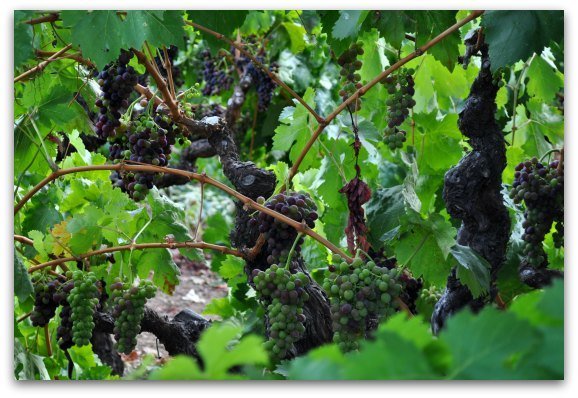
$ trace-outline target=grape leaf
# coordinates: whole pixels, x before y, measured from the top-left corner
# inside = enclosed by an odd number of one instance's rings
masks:
[[[34,291],[29,275],[26,268],[18,256],[14,252],[14,293],[18,298],[20,302],[25,301]]]
[[[450,252],[457,261],[458,265],[457,270],[457,276],[460,281],[469,288],[475,298],[488,292],[490,287],[490,266],[487,261],[468,246],[464,246],[457,244],[450,249]]]
[[[61,11],[61,16],[64,26],[70,27],[72,31],[72,43],[82,51],[83,57],[93,61],[98,69],[103,69],[106,64],[117,58],[120,54],[121,48],[126,47],[124,40],[126,40],[125,32],[122,25],[122,21],[116,10],[71,11],[73,10]]]
[[[552,41],[560,43],[564,38],[564,11],[532,10],[493,10],[484,12],[481,24],[484,28],[485,40],[489,45],[489,53],[491,61],[491,68],[494,72],[498,68],[511,65],[520,60],[525,60],[535,53],[540,54],[544,48]]]
[[[31,11],[15,10],[14,13],[14,68],[17,69],[26,61],[30,59],[34,56],[33,39],[33,30],[32,25],[24,23],[25,21],[31,19],[35,12]]]
[[[343,39],[356,37],[363,22],[367,16],[369,12],[362,10],[339,10],[339,17],[332,29],[332,34],[333,38],[341,40]]]
[[[527,91],[530,96],[536,97],[541,99],[541,101],[548,102],[553,99],[556,94],[564,85],[563,75],[546,62],[545,58],[538,56],[534,58],[527,71],[527,76],[530,80],[527,84]]]
[[[400,49],[403,40],[404,40],[406,31],[413,31],[413,25],[410,25],[410,21],[404,11],[388,10],[382,10],[378,11],[371,11],[371,14],[365,19],[363,28],[368,30],[372,27],[375,27],[379,31],[381,36],[384,37],[386,42],[392,45],[395,49]]]
[[[189,20],[202,26],[224,35],[226,37],[234,39],[233,34],[236,29],[242,26],[249,11],[247,10],[189,10],[187,12]],[[214,37],[213,35],[202,32],[202,36],[206,41],[210,48],[215,52],[221,48],[225,48],[229,50],[228,45],[224,42]]]
[[[141,49],[145,41],[151,46],[158,47],[174,45],[178,47],[183,47],[185,33],[183,16],[181,11],[143,10],[135,10],[131,11],[127,11],[127,16],[122,26],[124,38],[126,36],[125,48],[132,48]]]

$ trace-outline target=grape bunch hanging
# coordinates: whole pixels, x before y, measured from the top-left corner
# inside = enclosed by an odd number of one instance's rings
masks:
[[[95,125],[97,134],[101,139],[105,139],[116,136],[116,128],[120,127],[121,111],[129,106],[129,99],[134,87],[138,81],[138,75],[132,66],[128,65],[131,59],[134,55],[129,51],[121,50],[121,53],[117,61],[108,65],[97,75],[97,79],[102,91],[95,104],[99,109],[100,114]]]
[[[523,253],[526,261],[533,267],[547,267],[547,258],[542,244],[546,235],[550,232],[553,223],[556,222],[556,230],[553,235],[555,247],[562,247],[564,243],[563,237],[564,217],[564,168],[558,159],[548,164],[542,163],[536,158],[517,164],[515,171],[515,177],[510,196],[516,204],[524,203],[526,208],[522,225],[524,229],[522,236],[523,242]]]
[[[215,60],[211,55],[210,50],[203,50],[200,54],[203,59],[203,78],[205,85],[202,90],[202,94],[206,96],[216,95],[224,91],[229,90],[233,82],[233,78],[230,76],[231,70],[224,70],[219,68]]]
[[[255,63],[249,58],[242,55],[236,59],[236,64],[237,68],[250,76],[252,83],[256,89],[258,100],[258,110],[261,112],[266,111],[271,102],[276,85],[275,81],[262,69],[254,64]],[[276,73],[278,68],[277,63],[273,62],[267,67],[268,62],[264,48],[261,48],[255,58],[264,68],[268,68],[269,72]],[[249,45],[254,45],[254,43],[249,43]],[[233,48],[231,52],[235,52]]]
[[[414,69],[402,69],[398,69],[398,74],[386,76],[381,82],[385,87],[389,95],[386,104],[388,108],[387,115],[388,122],[384,134],[384,141],[391,150],[402,148],[405,141],[407,133],[399,128],[409,115],[409,110],[417,104],[413,98],[415,92],[413,75]]]
[[[338,59],[338,63],[341,67],[340,73],[341,77],[341,89],[339,93],[343,101],[347,100],[356,90],[362,87],[361,80],[361,76],[357,71],[361,69],[362,65],[362,61],[357,59],[358,55],[363,55],[364,51],[362,47],[363,43],[362,42],[358,42],[352,44],[349,48],[342,53]],[[349,110],[353,112],[361,109],[361,102],[359,98],[348,106]]]
[[[34,307],[30,317],[33,326],[37,326],[42,327],[48,324],[51,319],[55,316],[58,305],[53,296],[58,293],[61,283],[56,276],[41,273],[43,274],[38,274],[33,277],[34,290],[35,296]]]
[[[135,120],[128,123],[126,134],[112,145],[110,151],[110,159],[123,160],[129,160],[135,162],[160,166],[167,166],[170,158],[171,146],[175,144],[177,135],[181,134],[180,130],[168,120],[168,116],[157,114],[153,119],[145,112]],[[131,172],[115,173],[110,177],[115,181],[115,185],[119,187],[135,201],[139,201],[145,198],[149,190],[153,188],[155,179],[161,174],[141,171]]]
[[[309,279],[303,272],[292,273],[286,268],[274,264],[264,271],[255,269],[252,274],[254,284],[257,293],[257,297],[266,308],[268,323],[268,332],[269,338],[264,347],[269,351],[274,362],[284,359],[293,347],[294,343],[300,340],[304,335],[306,317],[303,312],[303,307],[309,296],[305,289],[310,283]]]
[[[322,284],[330,299],[330,308],[333,324],[334,335],[333,340],[340,348],[344,352],[358,349],[358,340],[366,337],[368,321],[372,318],[377,322],[395,313],[398,305],[397,300],[403,288],[398,280],[399,272],[396,268],[390,269],[379,267],[372,261],[365,261],[360,258],[355,258],[351,264],[342,261],[336,265],[329,265],[329,274]]]
[[[84,272],[79,270],[73,272],[72,276],[74,281],[74,286],[68,295],[67,301],[70,305],[71,310],[72,330],[72,340],[74,344],[80,347],[89,344],[95,324],[93,318],[94,313],[99,303],[100,292],[96,284],[97,279],[94,273],[90,272]]]
[[[127,283],[123,283],[118,277],[111,286],[112,301],[113,305],[112,314],[114,318],[114,333],[117,344],[117,350],[122,353],[129,354],[134,348],[137,342],[136,337],[140,332],[141,328],[140,324],[144,316],[144,307],[147,300],[153,298],[156,293],[156,287],[148,280],[141,280],[137,286],[132,286]]]
[[[258,225],[260,233],[264,234],[268,247],[269,256],[267,258],[268,264],[284,264],[287,258],[291,248],[298,234],[296,230],[291,226],[265,213],[260,212],[248,221],[253,227]],[[259,202],[269,209],[274,210],[298,222],[305,222],[310,228],[314,227],[315,221],[318,217],[316,205],[312,198],[305,192],[288,191],[276,195],[266,202],[264,198],[257,198]],[[302,237],[294,249],[296,253],[300,253],[300,245]]]

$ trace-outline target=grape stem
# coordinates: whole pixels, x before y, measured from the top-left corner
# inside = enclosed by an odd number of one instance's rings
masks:
[[[60,258],[43,263],[37,265],[29,268],[27,272],[31,273],[49,267],[71,261],[75,261],[103,254],[121,251],[128,251],[161,248],[171,249],[184,248],[194,248],[215,250],[225,254],[233,255],[239,257],[243,257],[242,253],[237,250],[222,246],[204,242],[189,242],[154,243],[130,244],[106,248],[81,254],[74,257],[68,257]]]
[[[287,259],[285,266],[285,270],[286,268],[289,272],[290,271],[290,267],[289,266],[294,253],[296,248],[299,241],[303,235],[303,233],[298,233],[297,237],[296,237],[288,254]]]
[[[32,196],[45,186],[51,182],[62,176],[75,173],[103,170],[114,171],[139,171],[157,173],[164,173],[177,175],[211,185],[223,191],[241,201],[245,207],[262,212],[285,223],[316,240],[326,247],[334,253],[340,255],[346,262],[351,263],[353,259],[332,243],[312,230],[308,226],[298,222],[280,213],[270,209],[245,196],[226,185],[203,174],[158,166],[150,165],[138,165],[123,163],[112,165],[107,164],[101,165],[83,166],[64,169],[60,169],[52,173],[41,181],[18,202],[13,210],[15,215],[29,201]]]
[[[19,82],[17,81],[23,80],[37,73],[42,71],[48,64],[54,61],[61,59],[60,56],[62,55],[72,48],[72,44],[68,44],[67,46],[58,51],[53,54],[47,59],[36,66],[26,71],[15,78],[14,79],[14,83]]]

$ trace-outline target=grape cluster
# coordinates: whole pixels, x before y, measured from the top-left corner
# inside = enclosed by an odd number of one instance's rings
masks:
[[[247,71],[251,76],[256,88],[258,99],[258,110],[262,112],[266,111],[270,104],[273,96],[273,93],[276,87],[276,83],[271,78],[268,74],[261,69],[257,67],[251,62],[247,67]],[[255,56],[256,60],[263,65],[267,62],[263,56]],[[272,63],[269,67],[269,71],[275,73],[278,67],[276,63]]]
[[[504,79],[503,81],[503,76],[505,72],[505,68],[501,67],[500,67],[493,73],[492,78],[492,83],[496,86],[500,88],[504,86],[505,84]]]
[[[402,148],[404,143],[407,139],[407,132],[396,127],[391,128],[387,127],[384,131],[384,141],[391,150],[394,150]]]
[[[95,325],[93,320],[93,316],[97,305],[98,305],[100,292],[96,284],[97,279],[94,273],[90,272],[84,272],[79,270],[73,272],[72,276],[74,281],[74,286],[70,292],[67,299],[72,311],[70,318],[72,321],[72,341],[78,346],[83,346],[89,344],[93,329]]]
[[[344,101],[358,89],[362,87],[361,80],[361,75],[356,72],[362,68],[362,61],[357,59],[358,55],[363,55],[364,51],[362,47],[362,42],[352,43],[349,49],[345,50],[338,59],[338,63],[341,67],[340,76],[341,74],[341,90],[338,92]],[[361,107],[361,102],[359,99],[349,105],[349,109],[353,112],[359,110]]]
[[[61,286],[61,294],[56,301],[61,305],[60,315],[59,313],[60,320],[60,324],[57,329],[57,338],[59,346],[62,350],[66,350],[74,345],[73,340],[73,335],[72,330],[73,326],[72,313],[72,309],[68,299],[71,291],[74,287],[74,280],[69,280]]]
[[[292,273],[283,267],[274,264],[264,271],[254,269],[252,275],[258,298],[265,306],[269,325],[269,338],[264,347],[270,352],[275,363],[285,358],[295,342],[301,339],[305,331],[304,325],[306,318],[303,312],[304,303],[308,300],[309,296],[305,289],[310,283],[309,278],[303,272]]]
[[[531,266],[538,267],[548,263],[542,244],[545,236],[551,229],[553,222],[557,222],[556,231],[553,236],[556,245],[563,245],[564,199],[564,178],[563,163],[560,168],[558,159],[545,165],[534,158],[517,165],[515,169],[515,179],[509,196],[518,204],[524,202],[526,209],[524,215],[525,219],[522,224],[524,231],[521,238],[524,240],[523,251],[527,261]]]
[[[205,50],[200,53],[203,58],[203,80],[205,81],[205,85],[201,93],[206,96],[216,95],[223,91],[229,90],[233,82],[233,79],[228,72],[218,68],[214,59],[208,50]]]
[[[261,212],[257,215],[249,220],[251,226],[259,226],[259,232],[264,234],[268,245],[269,254],[267,261],[269,264],[284,263],[297,236],[297,231],[289,225],[271,216]],[[310,196],[304,192],[287,191],[276,195],[266,202],[264,198],[258,198],[258,202],[262,204],[269,209],[274,210],[298,222],[305,222],[310,228],[314,227],[315,221],[318,217],[316,205]],[[300,253],[300,244],[297,244],[295,249],[296,253]]]
[[[372,261],[364,261],[360,258],[355,258],[351,265],[344,261],[336,265],[329,266],[330,273],[324,281],[323,286],[330,299],[330,307],[334,333],[333,340],[344,353],[358,348],[358,339],[366,337],[367,324],[372,319],[379,321],[395,313],[398,304],[396,299],[401,293],[402,287],[398,280],[399,274],[398,270],[379,267]]]
[[[443,290],[433,285],[431,285],[427,288],[425,288],[421,290],[420,295],[421,300],[422,300],[428,304],[433,305],[434,305],[441,299],[443,292]]]
[[[110,157],[114,159],[128,159],[135,162],[163,166],[167,165],[170,158],[171,146],[175,144],[176,128],[159,114],[153,120],[145,112],[136,119],[128,124],[126,135],[111,146]],[[155,173],[145,172],[127,172],[120,174],[114,172],[111,178],[115,184],[128,194],[133,200],[138,201],[144,199],[149,190],[154,186]],[[122,149],[127,147],[130,149]]]
[[[133,56],[133,52],[122,50],[120,55],[117,61],[105,67],[97,76],[98,83],[101,87],[102,92],[95,104],[100,110],[100,114],[96,123],[96,132],[99,137],[104,139],[117,136],[115,129],[120,126],[121,110],[126,109],[129,105],[128,100],[138,79],[137,74],[133,67],[128,65]]]
[[[382,81],[390,97],[385,101],[388,108],[388,123],[384,133],[384,140],[390,149],[394,150],[402,147],[407,135],[406,131],[402,130],[398,128],[405,120],[409,114],[409,109],[417,104],[413,98],[415,92],[413,76],[414,69],[399,69],[398,74],[386,76]]]
[[[38,326],[42,327],[48,324],[49,322],[55,315],[58,304],[53,297],[57,292],[61,284],[57,278],[49,275],[38,275],[33,278],[35,296],[34,307],[30,317],[33,326]],[[49,281],[45,281],[47,277]]]
[[[129,355],[137,344],[136,336],[140,333],[140,325],[144,315],[144,307],[147,300],[155,296],[157,290],[150,280],[141,280],[137,286],[131,286],[127,283],[123,283],[118,277],[110,288],[112,296],[113,307],[112,312],[114,319],[114,333],[117,344],[118,351]]]

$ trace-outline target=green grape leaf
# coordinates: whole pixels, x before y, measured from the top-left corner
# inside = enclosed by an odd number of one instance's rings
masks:
[[[305,39],[307,32],[303,26],[288,22],[285,22],[281,24],[285,29],[289,36],[291,45],[290,49],[292,53],[296,54],[304,50],[306,43]]]
[[[482,24],[484,28],[485,40],[488,44],[492,70],[511,65],[520,60],[526,60],[534,53],[540,53],[551,41],[562,42],[564,38],[564,12],[560,10],[553,11],[539,10],[491,10],[485,12],[482,19]]]
[[[521,376],[513,364],[508,364],[511,360],[531,347],[538,341],[539,335],[528,322],[520,319],[513,314],[500,312],[492,308],[487,308],[475,317],[469,311],[463,311],[450,318],[447,323],[447,328],[442,331],[439,338],[447,343],[453,357],[452,366],[446,378],[451,379],[507,379],[520,378]]]
[[[25,21],[31,19],[35,12],[31,11],[15,10],[14,13],[14,68],[17,69],[25,62],[34,56],[33,39],[33,30],[32,25],[24,23]]]
[[[369,12],[361,10],[339,10],[339,17],[332,29],[332,37],[340,40],[348,38],[351,39],[356,37],[363,22],[367,16]]]
[[[554,68],[541,56],[536,56],[530,65],[527,71],[527,76],[529,80],[527,84],[527,91],[530,96],[536,97],[545,102],[551,101],[564,85],[564,78],[562,74]]]
[[[302,356],[297,358],[291,362],[289,372],[289,379],[296,380],[334,380],[343,379],[343,370],[342,366],[346,363],[346,359],[336,344],[331,344],[319,347],[309,352],[306,356]]]
[[[19,300],[21,302],[25,301],[34,291],[29,275],[25,266],[15,252],[14,255],[14,294]]]
[[[476,298],[488,292],[490,287],[490,264],[481,256],[468,246],[464,246],[457,244],[450,249],[450,252],[457,261],[458,265],[457,270],[457,276],[460,281],[469,288],[474,298]]]
[[[399,263],[410,268],[415,276],[423,276],[425,280],[435,285],[443,285],[447,274],[455,262],[452,258],[448,258],[451,248],[455,243],[455,229],[439,214],[431,214],[429,220],[424,220],[418,215],[414,213],[409,213],[408,220],[402,224],[402,230],[394,243],[396,257]]]
[[[395,229],[396,233],[402,218],[406,213],[406,208],[407,204],[403,195],[403,184],[389,188],[384,188],[374,191],[370,200],[366,205],[366,212],[367,216],[370,242],[374,248],[380,247],[384,244],[383,237]],[[393,238],[398,233],[395,234],[389,238]]]
[[[204,375],[210,379],[220,379],[232,377],[227,373],[232,367],[240,365],[259,364],[263,365],[268,363],[268,356],[262,345],[262,338],[255,335],[250,335],[238,338],[243,328],[226,322],[219,324],[215,324],[203,333],[197,345],[197,349],[202,357],[205,366]]]
[[[237,28],[242,26],[249,11],[247,10],[189,10],[187,12],[189,20],[223,35],[234,40],[233,34]],[[203,38],[214,52],[221,48],[229,49],[227,44],[211,35],[201,31]]]
[[[372,27],[377,28],[383,38],[396,49],[400,49],[406,33],[408,31],[413,31],[413,25],[410,25],[410,21],[404,11],[386,10],[381,10],[379,11],[371,11],[370,15],[365,19],[363,27],[368,30]]]
[[[84,57],[93,61],[98,69],[103,69],[106,64],[119,57],[121,48],[124,46],[125,34],[122,21],[116,10],[73,11],[61,11],[61,16],[64,26],[71,27],[73,44],[81,50]]]
[[[131,48],[141,49],[145,41],[150,45],[159,48],[163,46],[169,47],[171,44],[180,47],[184,47],[184,36],[185,36],[183,15],[181,11],[143,10],[134,10],[132,11],[127,11],[127,16],[122,26],[123,30],[123,34],[126,38],[125,48]]]
[[[152,280],[154,284],[167,294],[172,294],[174,290],[175,286],[179,284],[179,280],[180,270],[174,262],[171,254],[168,249],[150,249],[146,250],[133,252],[131,258],[131,262],[136,269],[140,278],[148,278],[152,272],[153,276]]]
[[[281,114],[279,120],[281,122],[275,131],[272,150],[277,150],[286,152],[289,151],[289,157],[291,161],[295,161],[313,133],[313,125],[315,120],[304,106],[297,102],[295,107],[285,108]],[[301,165],[301,169],[306,169],[310,167],[315,167],[314,160],[314,155],[319,144],[315,143],[313,148],[308,153],[303,160]],[[314,107],[315,91],[309,87],[303,96],[306,103]]]

